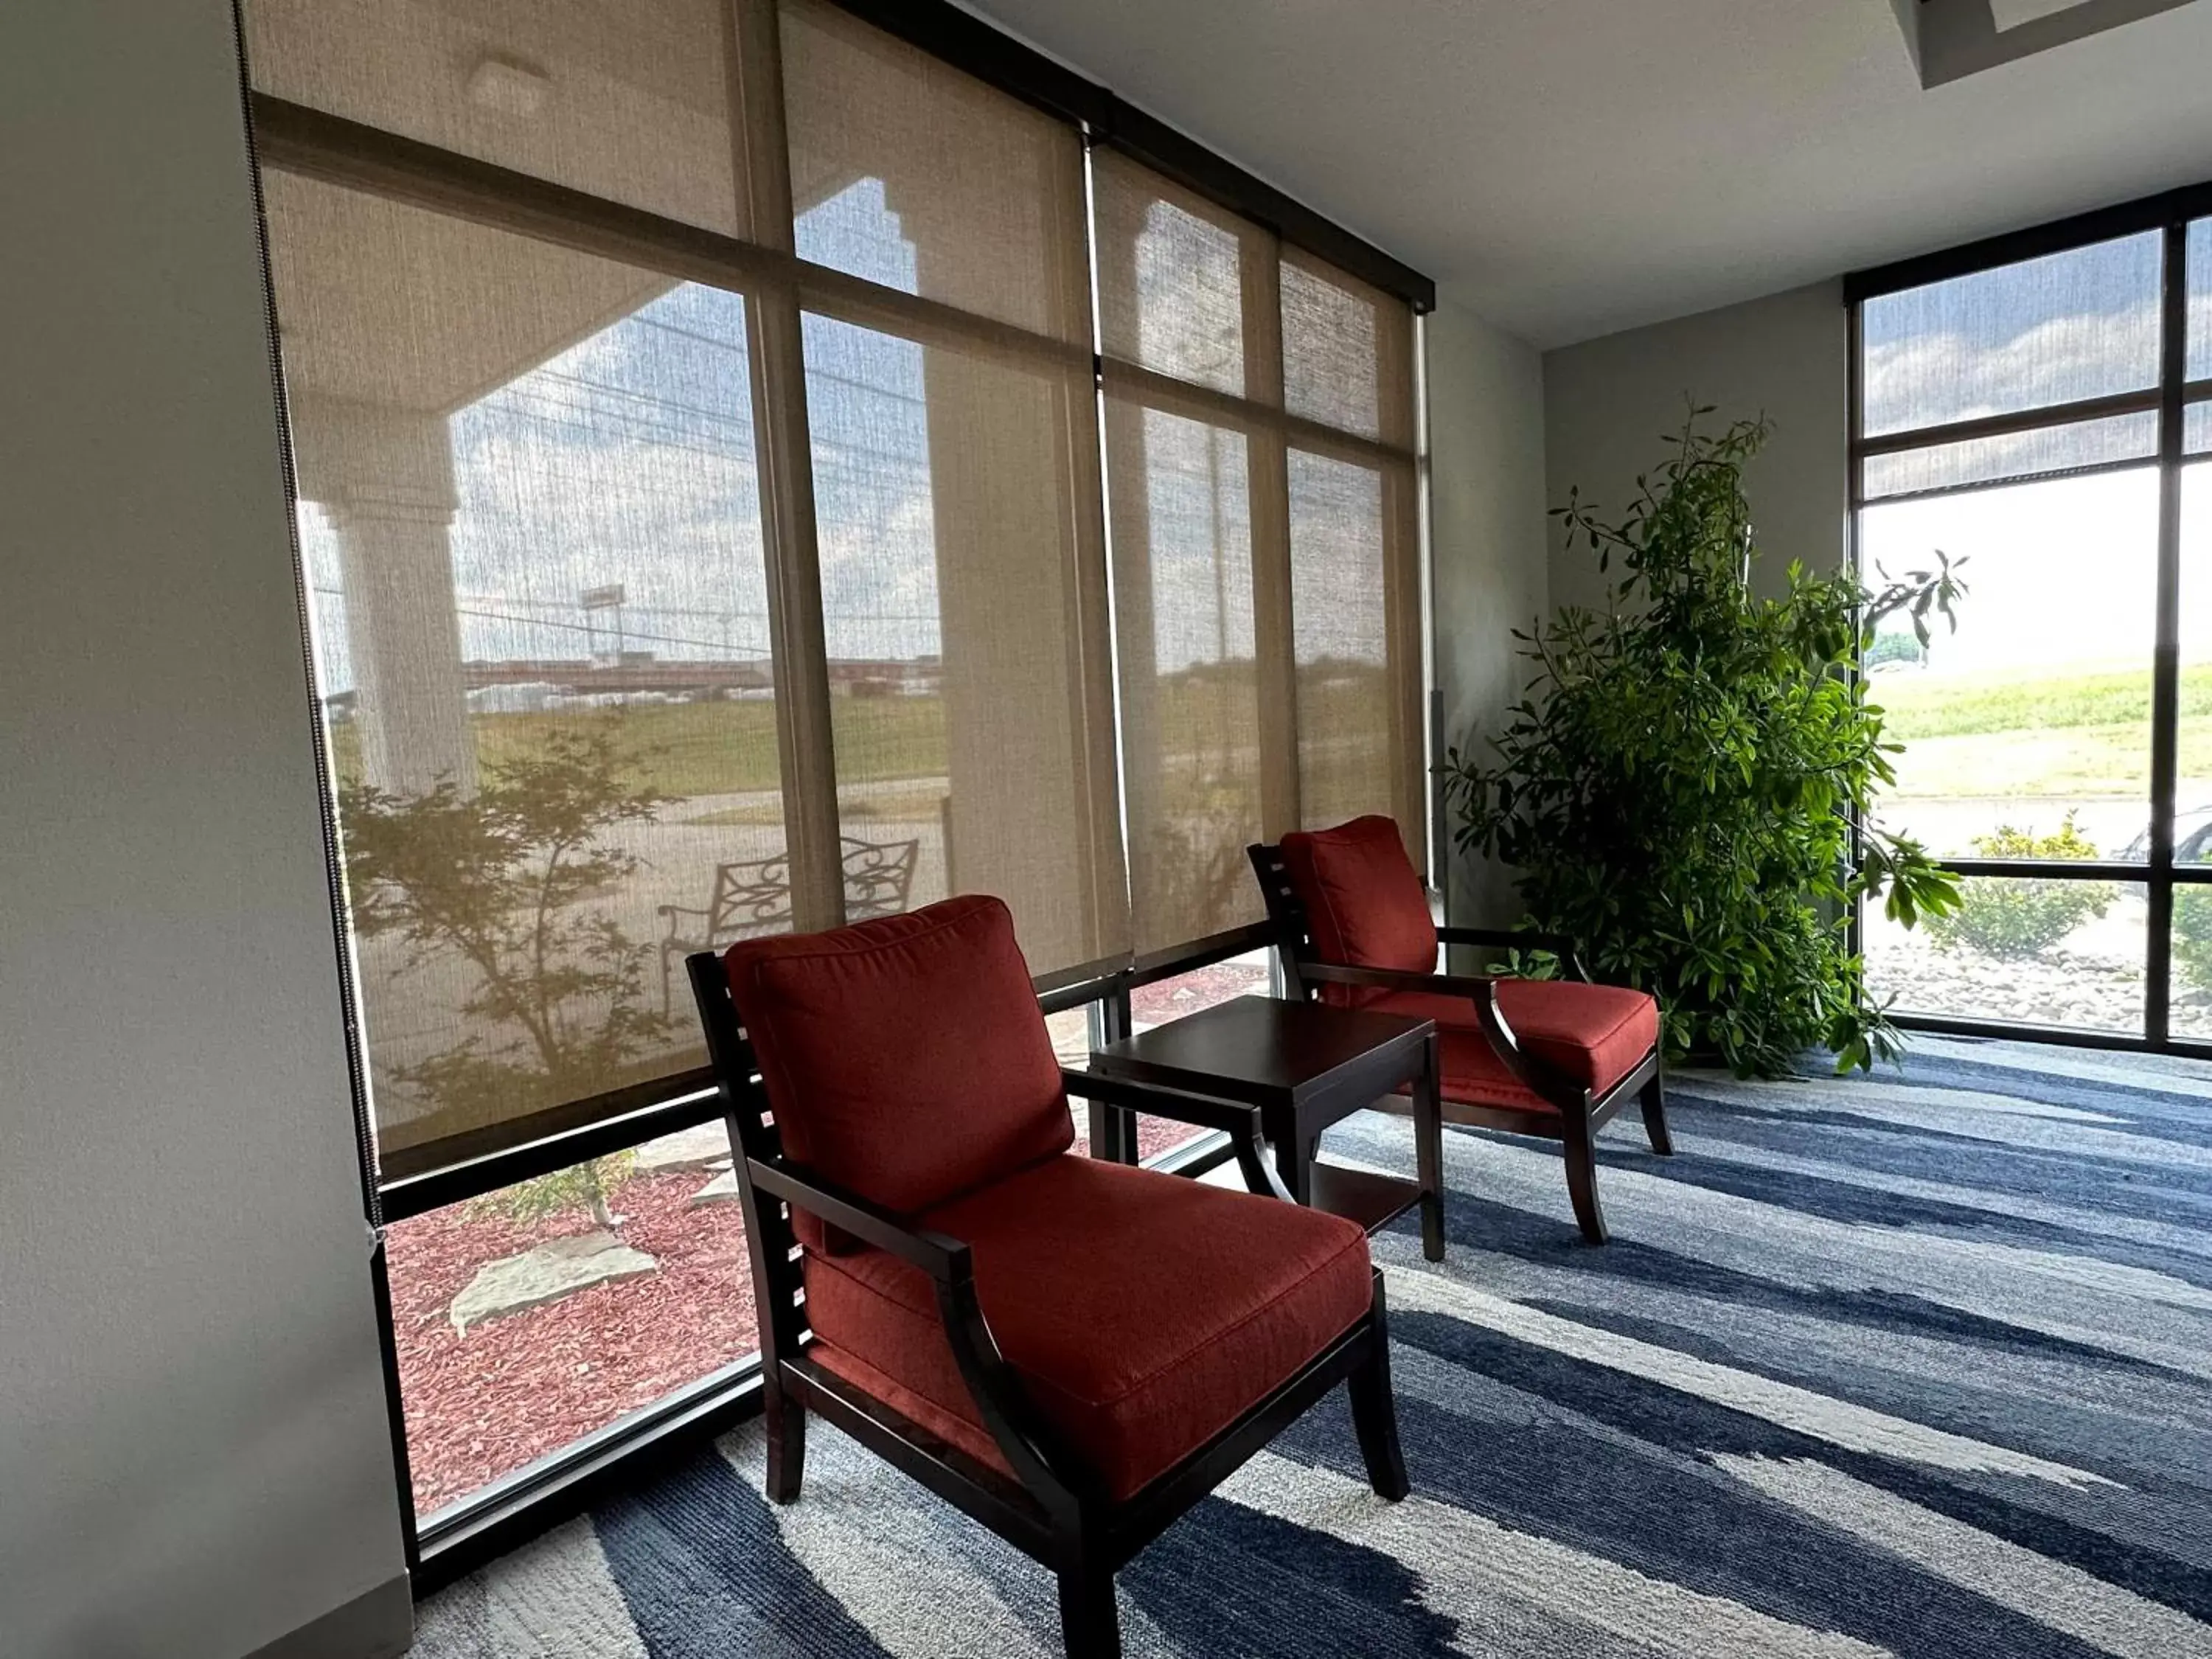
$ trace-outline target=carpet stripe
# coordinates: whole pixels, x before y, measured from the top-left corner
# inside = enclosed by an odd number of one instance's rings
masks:
[[[1723,1455],[1715,1462],[1765,1494],[1832,1523],[2011,1609],[2079,1638],[2124,1659],[2181,1659],[2181,1656],[2212,1654],[2212,1626],[1896,1497],[1835,1470],[1804,1461],[1781,1462]]]
[[[995,1578],[936,1536],[949,1518],[934,1496],[903,1477],[886,1482],[882,1462],[842,1435],[818,1431],[811,1437],[804,1501],[769,1510],[781,1546],[890,1656],[914,1659],[951,1652],[960,1644],[1009,1659],[1046,1659],[1060,1652],[1056,1613],[1042,1627],[1020,1617],[1000,1595]],[[720,1449],[750,1487],[760,1488],[765,1479],[765,1436],[751,1433],[726,1438]],[[996,1581],[1018,1584],[1024,1570],[1048,1601],[1054,1592],[1048,1574],[1002,1545]]]
[[[1704,1595],[1543,1537],[1516,1530],[1418,1493],[1398,1504],[1385,1504],[1353,1480],[1262,1453],[1223,1486],[1222,1496],[1267,1513],[1398,1556],[1421,1569],[1432,1605],[1491,1615],[1482,1630],[1463,1631],[1457,1646],[1469,1653],[1547,1655],[1592,1652],[1591,1637],[1602,1634],[1649,1653],[1698,1659],[1717,1652],[1748,1651],[1781,1659],[1869,1659],[1888,1650],[1832,1632],[1816,1631],[1771,1618],[1726,1598]],[[1530,1631],[1524,1608],[1538,1610],[1553,1628]]]
[[[2096,1474],[1941,1431],[1735,1368],[1723,1366],[1558,1317],[1455,1282],[1442,1274],[1406,1275],[1393,1283],[1396,1305],[1445,1314],[1524,1342],[1663,1385],[1841,1447],[1954,1470],[2013,1474],[2074,1487],[2116,1484]]]

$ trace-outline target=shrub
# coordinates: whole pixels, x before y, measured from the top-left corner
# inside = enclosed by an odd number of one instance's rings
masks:
[[[2172,929],[2172,954],[2189,984],[2198,990],[2212,990],[2212,887],[2194,884],[2175,887]]]
[[[2034,959],[2089,920],[2105,915],[2118,895],[2114,883],[2002,878],[1972,878],[1960,882],[1960,903],[1955,910],[1928,918],[1931,938],[1939,949],[1954,951],[1962,948],[2002,961]],[[2057,832],[2040,837],[2008,825],[1974,838],[1973,846],[1982,857],[2092,860],[2099,856],[2096,845],[2081,834],[2070,811]]]
[[[1876,634],[1866,647],[1862,665],[1869,669],[1894,663],[1920,664],[1924,659],[1924,651],[1914,636],[1906,631],[1887,631]]]
[[[625,1151],[579,1164],[471,1200],[467,1212],[472,1217],[500,1217],[523,1226],[532,1226],[574,1208],[586,1210],[599,1226],[612,1230],[620,1221],[611,1211],[609,1200],[635,1174],[635,1152]]]

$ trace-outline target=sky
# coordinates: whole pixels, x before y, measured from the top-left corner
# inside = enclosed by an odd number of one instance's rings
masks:
[[[2149,668],[2156,551],[2155,416],[2000,439],[1888,465],[1897,489],[2059,465],[2142,458],[2144,466],[1870,506],[1862,519],[1861,550],[1869,573],[1926,568],[1935,549],[1969,560],[1958,634],[1937,635],[1929,670],[1969,676],[2090,665]],[[1867,302],[1863,318],[1867,430],[1877,434],[2153,386],[2158,380],[2160,234],[2154,232]],[[2212,465],[2185,470],[2183,519],[2183,655],[2212,660]],[[2212,222],[2200,222],[2190,233],[2188,378],[2212,377]],[[2212,449],[2212,410],[2199,407],[2191,422],[2193,450]],[[1884,486],[1881,466],[1869,461],[1869,493]]]
[[[585,591],[621,584],[620,645],[669,658],[760,659],[770,653],[744,300],[719,289],[684,283],[449,417],[458,507],[448,535],[463,659],[575,659],[617,647],[616,616],[580,607]],[[942,654],[923,348],[908,341],[811,314],[803,325],[826,640],[832,658],[919,659]],[[1151,411],[1144,422],[1158,670],[1253,653],[1244,439]],[[1361,469],[1304,457],[1291,479],[1313,570],[1375,570],[1376,582],[1335,577],[1316,587],[1299,629],[1302,653],[1382,659],[1378,480]],[[1138,247],[1143,356],[1242,382],[1241,348],[1210,296],[1237,290],[1238,248],[1228,234],[1163,202]],[[800,257],[909,293],[918,291],[916,257],[877,179],[864,179],[798,219]],[[351,686],[339,539],[320,509],[307,502],[301,512],[325,694]]]

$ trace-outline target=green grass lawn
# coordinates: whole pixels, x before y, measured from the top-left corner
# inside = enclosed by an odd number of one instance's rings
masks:
[[[2006,732],[2046,732],[2063,728],[2148,729],[2152,677],[2147,665],[2140,670],[1978,678],[1969,681],[1903,672],[1878,674],[1869,683],[1869,697],[1886,711],[1886,732],[1893,740]],[[2212,718],[2212,663],[2183,667],[2179,709],[2185,721],[2192,717]]]
[[[1968,680],[1896,671],[1875,676],[1869,696],[1886,711],[1885,735],[1906,747],[1898,760],[1899,793],[1923,797],[2139,794],[2148,787],[2150,676],[2147,669],[1978,676]],[[623,745],[639,757],[636,780],[675,798],[774,791],[780,781],[774,705],[766,702],[715,702],[584,714],[477,715],[473,720],[480,762],[488,766],[532,751],[556,726],[591,719],[617,725]],[[836,697],[831,706],[840,783],[856,786],[945,777],[948,766],[945,708],[940,697]],[[1226,741],[1249,743],[1257,695],[1247,674],[1218,672],[1172,678],[1159,686],[1157,714],[1172,753],[1184,757],[1163,781],[1177,792],[1218,769],[1241,776],[1240,757],[1206,757]],[[2212,664],[2185,665],[2180,689],[2179,769],[2184,777],[2212,777]],[[1375,725],[1375,688],[1341,684],[1309,688],[1304,718],[1322,731]],[[358,776],[359,731],[349,723],[332,729],[332,758],[342,782]],[[731,821],[750,821],[759,806],[731,806]]]
[[[780,782],[775,705],[769,702],[714,702],[539,714],[477,714],[471,718],[479,764],[488,769],[538,750],[552,732],[586,722],[604,722],[624,750],[637,757],[633,780],[675,798],[774,791]],[[948,767],[948,725],[941,697],[836,697],[830,702],[838,781],[844,787],[945,778]],[[1249,767],[1248,750],[1256,741],[1256,696],[1249,664],[1164,679],[1157,688],[1155,710],[1169,757],[1168,787],[1211,771],[1239,772]],[[1344,735],[1388,729],[1380,702],[1382,687],[1338,674],[1304,688],[1302,715],[1319,733]],[[359,729],[349,722],[331,729],[332,760],[342,785],[359,776]],[[760,808],[734,805],[716,822],[753,823]],[[862,799],[855,807],[891,816],[891,804]]]
[[[1924,798],[1993,796],[2142,796],[2148,785],[2150,675],[2148,669],[1991,676],[1965,680],[1899,672],[1876,676],[1869,697],[1885,710],[1885,737],[1905,746],[1896,760],[1899,794]],[[2184,665],[2180,684],[2178,769],[2184,778],[2212,776],[2212,664]]]
[[[544,714],[481,714],[471,717],[479,764],[489,768],[539,749],[550,732],[583,720],[606,720],[623,749],[637,757],[634,781],[676,798],[773,790],[779,786],[780,770],[774,704],[764,701],[642,706],[601,712]],[[945,724],[941,700],[933,697],[891,698],[839,697],[831,702],[833,728],[841,782],[866,783],[945,775],[946,765]],[[332,760],[342,784],[359,776],[359,733],[349,723],[332,730]]]

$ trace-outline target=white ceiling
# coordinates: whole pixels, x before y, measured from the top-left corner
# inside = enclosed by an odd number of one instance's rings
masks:
[[[1444,295],[1545,348],[1701,310],[2212,176],[2212,4],[2191,4],[1929,91],[1919,86],[1890,0],[970,0],[977,9],[1437,278]]]

